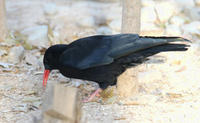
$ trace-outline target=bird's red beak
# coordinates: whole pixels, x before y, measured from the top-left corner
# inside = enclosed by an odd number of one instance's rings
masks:
[[[47,82],[50,71],[51,70],[46,70],[44,71],[43,82],[43,86],[46,87]]]

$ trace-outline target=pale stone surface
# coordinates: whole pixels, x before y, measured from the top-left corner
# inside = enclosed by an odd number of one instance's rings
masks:
[[[27,43],[30,45],[40,48],[44,47],[48,47],[48,36],[47,38],[48,34],[48,26],[44,25],[40,25],[42,26],[36,26],[24,29],[22,32],[22,34],[26,35],[27,37],[28,35]]]
[[[121,20],[113,20],[113,21],[109,23],[109,27],[113,30],[117,31],[121,31]]]
[[[188,24],[183,25],[182,28],[185,33],[196,34],[200,34],[200,21],[194,21]]]
[[[113,20],[121,20],[122,18],[122,8],[121,4],[118,3],[118,4],[109,5],[104,8],[105,12],[104,10],[103,14],[108,22],[112,21]],[[111,11],[113,12],[110,12]]]
[[[62,84],[56,84],[56,86],[54,88],[54,94],[50,96],[53,97],[53,102],[52,106],[48,106],[51,108],[49,109],[47,109],[44,113],[43,121],[44,123],[53,122],[60,123],[58,122],[65,123],[78,123],[80,122],[81,114],[81,107],[80,96],[79,96],[77,88],[70,87],[66,87]]]
[[[170,25],[167,25],[166,28],[166,33],[171,36],[181,36],[181,32],[179,26],[178,26],[174,24]]]
[[[39,1],[37,0],[29,2],[30,1],[19,1],[21,0],[14,1],[10,0],[12,1],[6,1],[6,8],[10,8],[6,10],[7,14],[7,21],[8,29],[11,30],[16,30],[21,32],[23,30],[27,28],[31,28],[31,27],[40,25],[41,24],[47,23],[47,19],[44,15],[44,10],[42,5],[47,3],[44,1]]]
[[[157,16],[155,12],[155,8],[153,7],[144,7],[143,9],[142,7],[141,14],[141,20],[143,23],[146,22],[151,22],[149,23],[154,22],[155,22],[157,18]]]
[[[95,21],[93,17],[85,17],[87,18],[83,17],[79,19],[82,21],[78,21],[78,25],[82,26],[83,27],[87,27],[91,28],[95,26]]]
[[[38,58],[34,55],[30,53],[26,53],[25,56],[25,60],[27,64],[32,65],[35,67],[39,67],[39,62]]]
[[[7,51],[5,50],[1,50],[0,48],[0,57],[7,54]]]
[[[145,24],[145,22],[141,24],[141,30],[144,31],[151,31],[160,30],[159,27],[158,27],[153,23],[148,23],[146,22]]]
[[[112,34],[112,30],[109,28],[105,26],[103,26],[99,28],[98,27],[97,32],[99,34]]]
[[[175,0],[175,2],[179,3],[176,5],[178,5],[185,8],[190,8],[195,6],[194,0]]]
[[[198,7],[193,7],[195,8],[191,8],[189,11],[189,14],[192,20],[200,20],[200,8]]]
[[[199,6],[200,6],[200,0],[195,0],[196,5]]]
[[[137,93],[138,81],[138,79],[137,74],[138,76],[136,69],[139,67],[133,67],[135,68],[130,68],[128,69],[118,77],[117,82],[117,90],[120,97],[123,98],[132,96]]]
[[[186,20],[182,17],[178,16],[175,16],[171,18],[170,21],[171,24],[174,24],[179,26],[184,24]]]
[[[155,7],[157,15],[161,22],[165,22],[169,20],[173,15],[174,14],[179,12],[177,11],[179,11],[174,2],[170,2],[164,1],[166,2],[161,2],[157,3]]]
[[[142,0],[142,5],[145,7],[154,7],[156,5],[155,1],[151,0]]]
[[[112,33],[120,33],[121,23],[122,4],[118,3],[108,3],[104,2],[102,3],[98,3],[90,1],[89,2],[77,1],[77,3],[73,3],[61,1],[55,2],[52,1],[47,3],[44,0],[43,2],[33,1],[30,5],[28,2],[24,3],[18,0],[18,3],[12,2],[8,2],[7,7],[13,9],[9,9],[8,12],[9,16],[8,17],[9,28],[16,30],[16,29],[21,31],[34,26],[39,26],[36,24],[40,24],[49,23],[54,35],[53,42],[52,44],[61,43],[59,42],[67,43],[85,35],[86,36],[95,34],[97,29],[99,33],[102,32],[102,25],[108,26],[112,29]],[[163,24],[167,23],[172,16],[172,19],[175,15],[180,19],[174,19],[172,23],[178,25],[182,24],[184,22],[180,18],[185,18],[177,15],[180,11],[181,7],[176,5],[180,2],[185,4],[185,0],[169,1],[161,1],[143,0],[142,3],[144,7],[142,10],[142,26],[144,22],[146,29],[150,30],[155,31],[155,29],[152,23],[155,23],[156,19],[155,16],[155,12],[153,12],[154,7],[159,10],[158,17],[165,22]],[[102,33],[109,33],[110,35],[110,31],[106,31]],[[190,21],[185,19],[184,23]],[[12,19],[15,15],[19,15],[13,19]],[[189,0],[188,4],[193,3]],[[21,7],[21,11],[15,11],[20,9]],[[82,27],[77,26],[82,24]],[[149,22],[150,27],[147,26]],[[83,8],[80,12],[80,8]],[[94,26],[95,30],[92,29]],[[75,11],[79,11],[78,13]],[[33,13],[37,13],[37,15]]]
[[[162,80],[163,76],[163,74],[157,70],[155,69],[154,71],[153,69],[151,70],[145,71],[138,74],[139,78],[139,82],[142,82],[140,81],[147,83],[152,83],[156,81]]]
[[[25,50],[24,49],[22,46],[16,46],[12,48],[11,48],[9,53],[8,56],[8,61],[15,64],[19,63],[22,59],[23,59]]]
[[[53,15],[57,13],[57,9],[58,9],[55,3],[46,3],[44,6],[44,10],[45,14]]]

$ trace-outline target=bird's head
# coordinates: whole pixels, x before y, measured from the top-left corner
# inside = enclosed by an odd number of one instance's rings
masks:
[[[43,86],[47,87],[46,86],[49,74],[51,71],[51,70],[55,69],[59,69],[59,63],[60,55],[64,52],[67,47],[67,45],[54,45],[50,47],[46,50],[46,51],[44,55],[43,62],[45,70],[44,71],[43,82]]]

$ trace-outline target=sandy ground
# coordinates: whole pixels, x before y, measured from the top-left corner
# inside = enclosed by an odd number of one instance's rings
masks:
[[[200,87],[198,83],[200,82],[199,73],[200,62],[199,61],[200,58],[198,54],[196,44],[186,52],[174,52],[158,54],[154,59],[164,59],[164,63],[157,64],[145,63],[142,68],[139,74],[139,78],[138,93],[128,99],[118,100],[111,97],[109,103],[104,103],[97,101],[96,102],[84,103],[82,108],[83,110],[82,122],[86,123],[103,122],[109,123],[112,122],[125,122],[143,122],[162,123],[171,122],[173,123],[182,122],[186,123],[191,122],[199,122],[200,104]],[[42,70],[37,70],[25,64],[22,64],[11,68],[13,72],[1,72],[0,77],[1,82],[0,89],[0,122],[4,123],[9,122],[27,123],[32,122],[36,119],[40,118],[42,99],[45,91],[42,87]],[[59,73],[55,72],[51,74],[49,85],[58,82],[65,82],[70,86],[80,86],[81,83],[89,92],[95,89],[94,84],[85,84],[79,80],[75,80],[68,82]],[[84,91],[84,88],[79,90]]]
[[[138,94],[132,96],[131,98],[119,101],[109,105],[102,105],[98,103],[91,103],[85,104],[83,108],[85,116],[85,121],[90,122],[119,122],[134,122],[161,123],[166,123],[170,122],[175,123],[182,122],[186,123],[191,122],[197,123],[200,120],[198,115],[200,111],[199,106],[200,101],[199,96],[200,87],[199,85],[200,79],[198,75],[199,71],[200,64],[198,54],[195,50],[194,46],[193,49],[191,49],[185,53],[181,52],[177,53],[162,53],[157,55],[165,58],[165,63],[157,64],[145,64],[146,67],[142,67],[143,69],[139,74],[139,90]]]

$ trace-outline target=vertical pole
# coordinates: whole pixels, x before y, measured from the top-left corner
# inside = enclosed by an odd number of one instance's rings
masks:
[[[122,18],[122,22],[121,33],[134,33],[139,34],[140,32],[140,25],[141,7],[141,0],[123,0]],[[137,92],[138,74],[138,67],[133,67],[135,68],[130,68],[128,69],[118,77],[117,82],[117,89],[120,96],[121,97],[127,97],[131,96],[135,93]]]
[[[6,39],[7,33],[6,18],[5,4],[5,0],[0,0],[0,41],[4,41]]]
[[[140,32],[140,24],[141,8],[141,0],[123,0],[122,18],[122,23],[121,32],[124,33],[135,33],[139,34]]]

